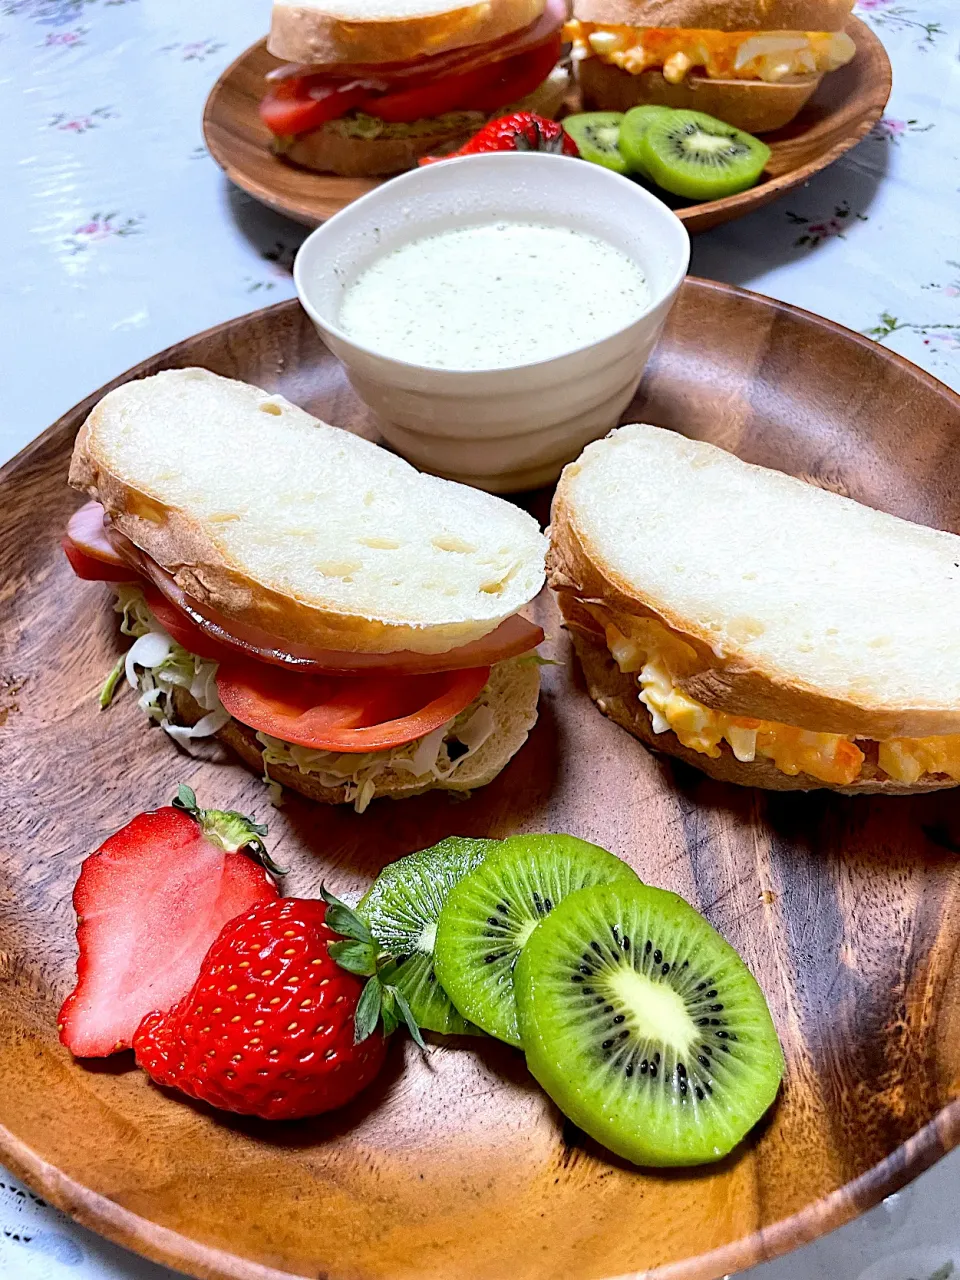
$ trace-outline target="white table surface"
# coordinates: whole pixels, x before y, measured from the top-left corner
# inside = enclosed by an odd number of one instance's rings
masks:
[[[0,258],[0,370],[0,461],[12,455],[71,405],[136,362],[193,332],[293,294],[289,266],[304,231],[229,187],[203,147],[200,122],[204,98],[220,70],[267,29],[270,0],[0,0],[0,100],[5,188]],[[699,238],[694,243],[692,271],[779,297],[866,332],[960,389],[960,6],[952,0],[860,0],[857,10],[885,40],[895,68],[894,89],[887,115],[869,138],[833,168],[771,207]],[[902,1193],[839,1232],[789,1257],[755,1269],[750,1280],[926,1280],[960,1271],[960,1154],[954,1154]],[[173,1274],[98,1239],[44,1205],[0,1169],[0,1275],[6,1280],[168,1280]]]

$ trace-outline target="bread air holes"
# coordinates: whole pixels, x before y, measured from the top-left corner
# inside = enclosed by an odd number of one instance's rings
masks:
[[[358,544],[365,547],[373,549],[392,550],[399,549],[402,545],[400,540],[393,538],[378,536],[370,536],[357,539]]]
[[[432,538],[432,545],[439,551],[461,554],[474,554],[478,548],[474,545],[453,535],[440,535]]]
[[[316,563],[314,567],[316,571],[326,578],[336,578],[347,584],[354,582],[352,575],[362,568],[362,564],[357,561],[324,561]]]

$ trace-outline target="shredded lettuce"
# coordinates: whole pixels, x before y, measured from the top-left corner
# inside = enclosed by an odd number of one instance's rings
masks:
[[[115,610],[122,615],[120,632],[135,639],[123,660],[123,670],[128,684],[139,693],[138,706],[181,745],[213,735],[231,718],[220,702],[215,681],[217,663],[192,654],[175,642],[161,626],[149,609],[140,588],[130,584],[118,584]],[[186,688],[205,714],[194,727],[182,726],[173,721],[173,692],[178,687]],[[119,671],[115,671],[105,686],[101,698],[101,705],[107,705],[118,682]]]
[[[231,718],[220,702],[216,685],[217,663],[192,654],[174,641],[153,616],[138,585],[118,584],[115,609],[121,616],[121,632],[135,641],[111,674],[101,696],[101,706],[107,706],[122,674],[139,695],[138,706],[181,745],[216,734]],[[257,738],[263,748],[264,778],[275,806],[281,803],[281,787],[269,774],[270,765],[286,765],[317,778],[324,787],[346,787],[346,798],[361,813],[378,793],[378,784],[386,775],[401,776],[425,784],[448,779],[489,740],[496,727],[494,714],[487,701],[488,687],[454,719],[418,740],[389,751],[361,754],[322,751],[291,744],[258,731]],[[178,687],[186,688],[205,714],[194,727],[181,726],[174,722],[173,692]],[[530,655],[514,661],[530,661]]]

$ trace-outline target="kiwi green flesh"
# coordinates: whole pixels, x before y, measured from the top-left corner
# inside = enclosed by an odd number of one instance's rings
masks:
[[[569,115],[561,121],[563,128],[575,141],[583,159],[601,165],[621,174],[629,173],[628,164],[619,147],[619,134],[624,115],[614,112],[588,112]]]
[[[480,1034],[479,1029],[463,1020],[436,977],[434,965],[434,946],[439,916],[449,891],[461,878],[480,863],[499,842],[480,838],[451,837],[428,849],[411,854],[385,867],[357,907],[383,951],[389,953],[398,962],[392,980],[406,997],[419,1027],[442,1034]]]
[[[644,104],[633,108],[626,113],[621,124],[618,142],[619,148],[627,163],[630,172],[645,178],[650,176],[639,146],[640,140],[653,120],[665,118],[672,114],[673,108],[651,104]]]
[[[596,1141],[633,1163],[648,1166],[692,1165],[716,1161],[730,1152],[765,1113],[777,1094],[784,1068],[782,1051],[761,989],[733,948],[679,896],[635,882],[583,889],[568,896],[532,935],[516,967],[514,985],[528,1068],[562,1112]]]
[[[440,916],[435,949],[436,976],[462,1016],[496,1037],[521,1048],[521,1039],[513,990],[513,972],[519,955],[539,924],[570,893],[585,886],[618,881],[636,882],[636,875],[625,863],[600,847],[568,835],[529,835],[510,837],[450,891]]]
[[[770,149],[758,139],[703,113],[686,110],[674,110],[667,116],[651,120],[636,142],[637,157],[654,183],[673,194],[696,200],[711,200],[738,193],[755,185],[770,157]]]

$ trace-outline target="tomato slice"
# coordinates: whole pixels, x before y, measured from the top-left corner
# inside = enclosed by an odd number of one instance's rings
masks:
[[[136,572],[127,566],[113,566],[88,554],[71,541],[68,537],[64,536],[61,540],[62,548],[76,576],[82,580],[112,582],[134,582],[137,577]]]
[[[496,77],[488,86],[472,96],[466,106],[472,109],[494,111],[501,106],[521,100],[536,89],[550,74],[561,55],[561,37],[559,32],[542,46],[495,65]]]
[[[151,612],[160,624],[176,642],[189,652],[205,659],[220,661],[232,656],[232,650],[206,635],[197,625],[172,603],[155,587],[144,583],[143,590],[144,598]]]
[[[496,78],[496,74],[503,64],[489,64],[464,73],[443,77],[427,84],[390,93],[370,97],[360,105],[360,109],[389,123],[406,123],[437,116],[449,111],[466,108],[468,102]]]
[[[277,136],[292,136],[312,131],[328,121],[339,118],[371,96],[369,84],[330,85],[326,86],[319,85],[308,77],[295,77],[281,82],[276,89],[261,101],[259,111],[264,124]]]
[[[417,676],[309,677],[288,674],[268,664],[224,662],[216,673],[220,699],[228,712],[243,724],[298,746],[347,753],[386,751],[416,740],[447,723],[474,700],[488,681],[489,667]]]

